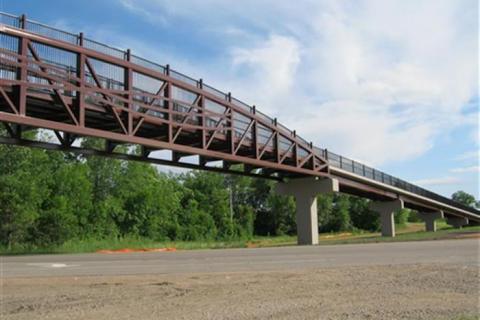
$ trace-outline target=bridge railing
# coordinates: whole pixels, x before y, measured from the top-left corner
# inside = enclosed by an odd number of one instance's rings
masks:
[[[335,153],[316,147],[314,149],[328,161],[329,165],[360,176],[404,190],[425,197],[469,211],[474,212],[473,208],[466,206],[446,197],[442,196],[401,179],[390,175],[386,173]]]
[[[75,34],[68,32],[27,19],[23,16],[18,17],[7,13],[0,12],[0,24],[11,26],[17,28],[23,28],[30,32],[76,45],[82,44],[86,48],[125,60],[129,57],[131,62],[167,75],[167,69],[170,76],[177,79],[197,87],[202,87],[202,89],[226,101],[230,99],[232,103],[250,113],[254,113],[268,123],[275,125],[287,135],[293,136],[305,143],[309,144],[306,140],[298,136],[286,127],[279,123],[274,119],[262,113],[255,108],[233,97],[229,94],[223,92],[200,81],[192,78],[179,72],[143,58],[129,54],[127,50],[121,50],[87,38],[84,38],[82,34]],[[329,165],[366,178],[372,180],[379,182],[435,200],[470,211],[475,211],[474,209],[458,203],[452,200],[380,171],[353,160],[318,147],[314,147],[316,154],[324,159],[328,160]],[[260,125],[258,134],[261,141],[266,142],[269,135],[269,131]],[[237,128],[241,129],[246,125],[243,121],[239,121]],[[270,144],[274,144],[271,140]]]

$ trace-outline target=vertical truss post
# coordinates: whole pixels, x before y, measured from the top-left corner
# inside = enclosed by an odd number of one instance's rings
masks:
[[[310,142],[311,148],[314,155],[312,158],[311,163],[312,161],[312,166],[311,164],[312,170],[314,170],[316,169],[316,163],[317,161],[315,155],[315,150],[312,142]]]
[[[168,79],[167,82],[165,95],[167,98],[168,119],[168,126],[167,141],[172,144],[173,138],[173,120],[172,113],[173,109],[172,94],[172,87],[171,83]],[[170,66],[171,65],[167,64],[165,70],[167,77],[170,77]]]
[[[84,90],[85,86],[85,55],[82,53],[77,53],[77,76],[79,79],[78,87],[81,89],[77,91],[76,98],[76,107],[78,110],[79,123],[80,127],[85,127],[85,94]],[[84,41],[84,37],[83,33],[79,33],[78,40],[79,46],[83,46]]]
[[[133,76],[133,72],[131,67],[126,67],[124,70],[124,91],[126,92],[125,97],[129,101],[124,106],[128,109],[127,120],[127,129],[128,135],[133,135],[133,113],[132,92]],[[131,50],[127,49],[125,53],[125,61],[126,59],[129,63],[131,59]]]
[[[293,136],[295,139],[293,149],[292,151],[295,165],[296,166],[298,167],[299,166],[298,155],[298,145],[296,141],[296,130],[293,131]]]
[[[17,70],[17,80],[21,81],[22,83],[14,87],[14,94],[17,105],[20,115],[26,115],[26,103],[27,89],[26,84],[28,76],[27,66],[28,66],[27,60],[28,44],[28,38],[20,37],[18,44],[18,53],[21,57],[21,66]],[[20,18],[22,28],[24,28],[26,24],[25,14]]]
[[[234,119],[234,115],[233,110],[230,106],[230,113],[229,117],[230,123],[230,129],[231,127],[229,138],[229,148],[231,153],[234,154],[235,150],[234,140],[235,136]],[[232,96],[230,92],[227,95],[227,100],[229,103],[230,105],[232,102]]]
[[[258,146],[258,133],[257,120],[255,119],[253,124],[253,128],[252,133],[253,131],[252,139],[254,150],[254,155],[255,159],[258,159],[258,153],[259,155]],[[256,114],[256,109],[255,105],[253,105],[252,110],[253,115],[255,118]]]
[[[200,120],[200,124],[202,128],[201,131],[201,147],[203,150],[206,146],[206,130],[205,128],[206,124],[205,117],[206,119],[205,112],[205,97],[202,95],[198,104],[200,107],[201,113]],[[198,85],[199,89],[203,90],[203,80],[199,78]]]
[[[275,146],[276,162],[279,163],[281,158],[280,147],[280,137],[278,132],[277,123],[277,118],[274,118],[274,123],[276,135],[275,133]]]

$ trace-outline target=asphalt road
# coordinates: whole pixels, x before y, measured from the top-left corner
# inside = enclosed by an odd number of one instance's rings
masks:
[[[480,266],[479,257],[479,239],[464,239],[458,240],[384,243],[368,244],[315,246],[300,246],[250,249],[226,249],[147,253],[107,254],[81,254],[14,256],[0,257],[0,278],[22,277],[77,276],[96,275],[105,276],[120,275],[161,274],[264,271],[285,270],[347,266],[390,265],[413,264],[452,264],[474,266]]]

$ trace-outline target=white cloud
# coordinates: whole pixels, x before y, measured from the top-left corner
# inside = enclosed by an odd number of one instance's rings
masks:
[[[453,173],[472,173],[476,172],[476,173],[480,172],[480,166],[471,166],[467,167],[464,167],[451,169],[450,171]]]
[[[273,107],[282,102],[276,98],[278,97],[284,98],[285,93],[294,91],[293,85],[300,60],[300,52],[298,42],[293,38],[272,34],[265,42],[254,48],[234,48],[231,53],[233,66],[236,72],[247,72],[249,80],[247,84],[236,83],[242,90],[244,94],[248,94],[257,97],[256,103],[266,107],[263,112],[271,111],[273,113],[277,113]]]
[[[281,122],[316,144],[371,164],[380,164],[411,159],[424,154],[437,143],[440,136],[459,126],[478,127],[478,120],[471,114],[464,114],[463,107],[478,94],[478,4],[475,0],[457,1],[440,0],[420,1],[364,1],[352,2],[330,1],[305,1],[301,3],[262,1],[231,2],[214,0],[204,1],[167,1],[123,0],[121,4],[137,14],[160,17],[168,24],[186,21],[209,33],[213,30],[224,30],[228,34],[223,55],[202,66],[184,63],[179,64],[190,68],[179,71],[193,72],[218,85],[225,91],[232,91],[237,98],[258,106],[260,111],[279,118]]]
[[[432,186],[451,185],[455,185],[460,183],[462,181],[458,178],[448,176],[450,177],[433,178],[417,180],[412,183],[425,187]]]
[[[165,25],[167,22],[166,18],[161,14],[158,12],[153,12],[144,7],[140,5],[137,5],[139,1],[131,0],[120,0],[121,5],[126,9],[145,18],[150,22],[152,23]]]
[[[461,154],[455,157],[454,160],[462,161],[465,160],[471,160],[473,159],[478,161],[480,156],[480,150],[471,150],[473,151],[468,151]]]

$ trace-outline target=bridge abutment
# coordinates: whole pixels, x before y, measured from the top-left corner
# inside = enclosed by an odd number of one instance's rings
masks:
[[[394,215],[395,211],[399,210],[404,208],[403,200],[398,199],[391,201],[375,201],[370,203],[370,209],[375,212],[379,213],[380,217],[381,225],[381,232],[382,236],[389,237],[395,237],[395,228]]]
[[[419,216],[425,223],[425,227],[426,231],[431,232],[436,232],[436,220],[444,218],[444,216],[443,211],[438,211],[434,212],[419,212]]]
[[[317,202],[316,198],[317,194],[322,193],[339,192],[339,187],[338,180],[327,178],[323,179],[307,178],[303,178],[301,179],[296,179],[283,183],[278,183],[276,186],[276,190],[277,194],[294,196],[296,203],[296,218],[298,241],[298,245],[314,245],[318,244],[318,223]]]
[[[447,224],[448,224],[456,228],[460,228],[463,226],[468,225],[469,221],[468,218],[462,217],[448,217],[447,220]]]

